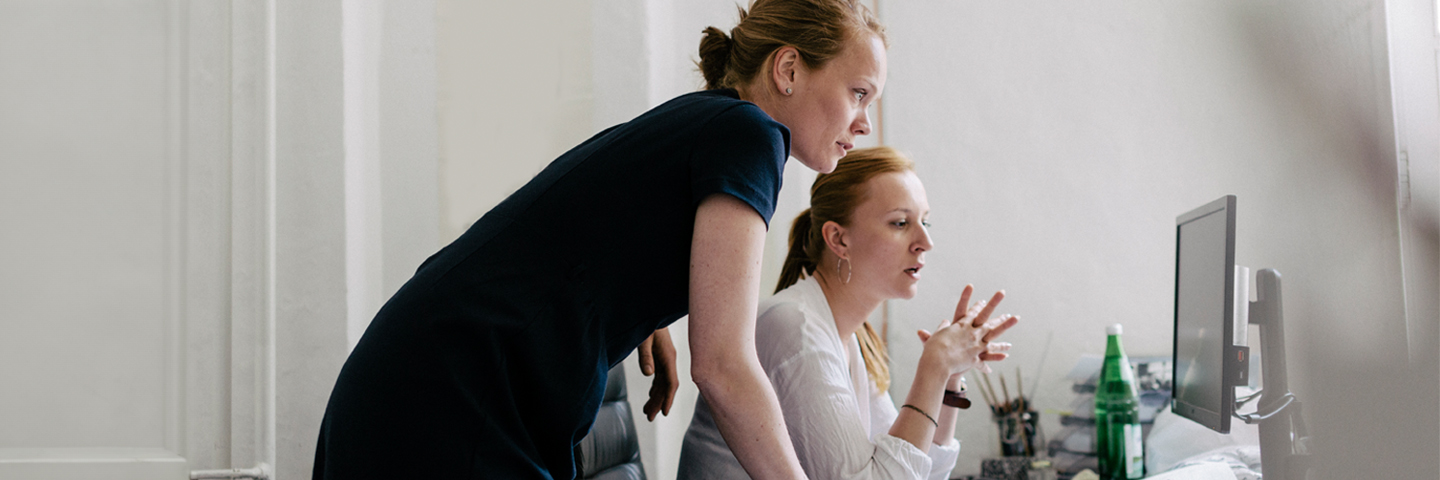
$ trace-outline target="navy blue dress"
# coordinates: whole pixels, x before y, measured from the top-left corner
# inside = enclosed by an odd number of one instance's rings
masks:
[[[712,90],[682,95],[624,124],[605,130],[559,157],[531,181],[478,220],[467,232],[432,256],[380,310],[343,367],[329,401],[321,429],[314,470],[315,479],[422,478],[574,478],[573,447],[588,431],[599,408],[608,372],[656,330],[687,314],[690,252],[696,208],[701,200],[717,192],[732,195],[751,206],[769,224],[789,150],[789,130],[731,90]]]

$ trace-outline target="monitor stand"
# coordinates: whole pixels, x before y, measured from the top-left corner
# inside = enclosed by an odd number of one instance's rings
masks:
[[[1309,467],[1308,439],[1302,416],[1300,403],[1288,389],[1280,275],[1278,271],[1266,268],[1257,272],[1257,301],[1249,303],[1249,323],[1259,327],[1263,390],[1255,413],[1234,416],[1248,424],[1259,424],[1262,475],[1268,480],[1303,480]]]

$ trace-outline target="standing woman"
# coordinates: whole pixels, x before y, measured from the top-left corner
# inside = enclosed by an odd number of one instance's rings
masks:
[[[716,425],[748,473],[757,478],[803,478],[774,393],[757,360],[754,335],[762,245],[788,155],[821,173],[832,170],[857,137],[871,132],[866,108],[885,87],[885,30],[857,0],[756,0],[729,34],[707,27],[700,44],[700,66],[708,89],[675,98],[623,124],[607,129],[567,152],[436,254],[382,307],[342,369],[326,409],[313,470],[316,479],[415,478],[574,478],[573,446],[590,430],[602,398],[607,371],[638,347],[654,352],[660,372],[645,411],[668,410],[674,394],[673,350],[664,327],[688,313],[693,377],[712,407]]]

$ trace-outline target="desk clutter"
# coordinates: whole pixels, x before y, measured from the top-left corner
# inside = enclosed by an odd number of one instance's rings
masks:
[[[993,381],[990,374],[980,373],[982,381],[973,382],[972,390],[977,390],[989,408],[997,428],[999,445],[1002,457],[982,459],[981,475],[959,477],[964,480],[1056,480],[1056,471],[1040,449],[1044,447],[1045,438],[1039,422],[1039,412],[1035,410],[1030,398],[1025,395],[1022,372],[1018,367],[1012,380],[998,373]],[[1015,385],[1012,396],[1011,385]]]
[[[1044,437],[1039,425],[1039,412],[1033,409],[1033,403],[1025,396],[1021,372],[1017,367],[1014,379],[1016,390],[1013,399],[1008,384],[1003,374],[997,374],[1000,390],[996,390],[989,374],[981,373],[983,381],[979,389],[992,414],[992,420],[996,423],[999,434],[999,443],[1003,457],[1036,457],[1039,447],[1044,445]]]
[[[1068,480],[1083,470],[1098,471],[1098,459],[1095,448],[1095,393],[1104,357],[1097,355],[1084,355],[1066,377],[1071,383],[1075,397],[1068,409],[1059,411],[1062,428],[1053,437],[1047,445],[1051,463],[1059,480]],[[1157,414],[1169,407],[1172,384],[1171,357],[1146,357],[1138,356],[1129,358],[1140,392],[1139,416],[1142,429],[1142,439],[1147,437]]]
[[[989,458],[982,460],[982,468],[981,475],[977,477],[968,477],[972,480],[1057,480],[1056,472],[1048,459],[1033,457],[1003,457],[999,458]]]

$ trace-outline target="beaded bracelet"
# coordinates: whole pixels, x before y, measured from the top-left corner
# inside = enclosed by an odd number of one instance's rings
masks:
[[[905,404],[900,408],[909,408],[919,413],[932,422],[937,429],[938,427],[938,423],[935,419],[925,412],[917,407],[909,404]]]

